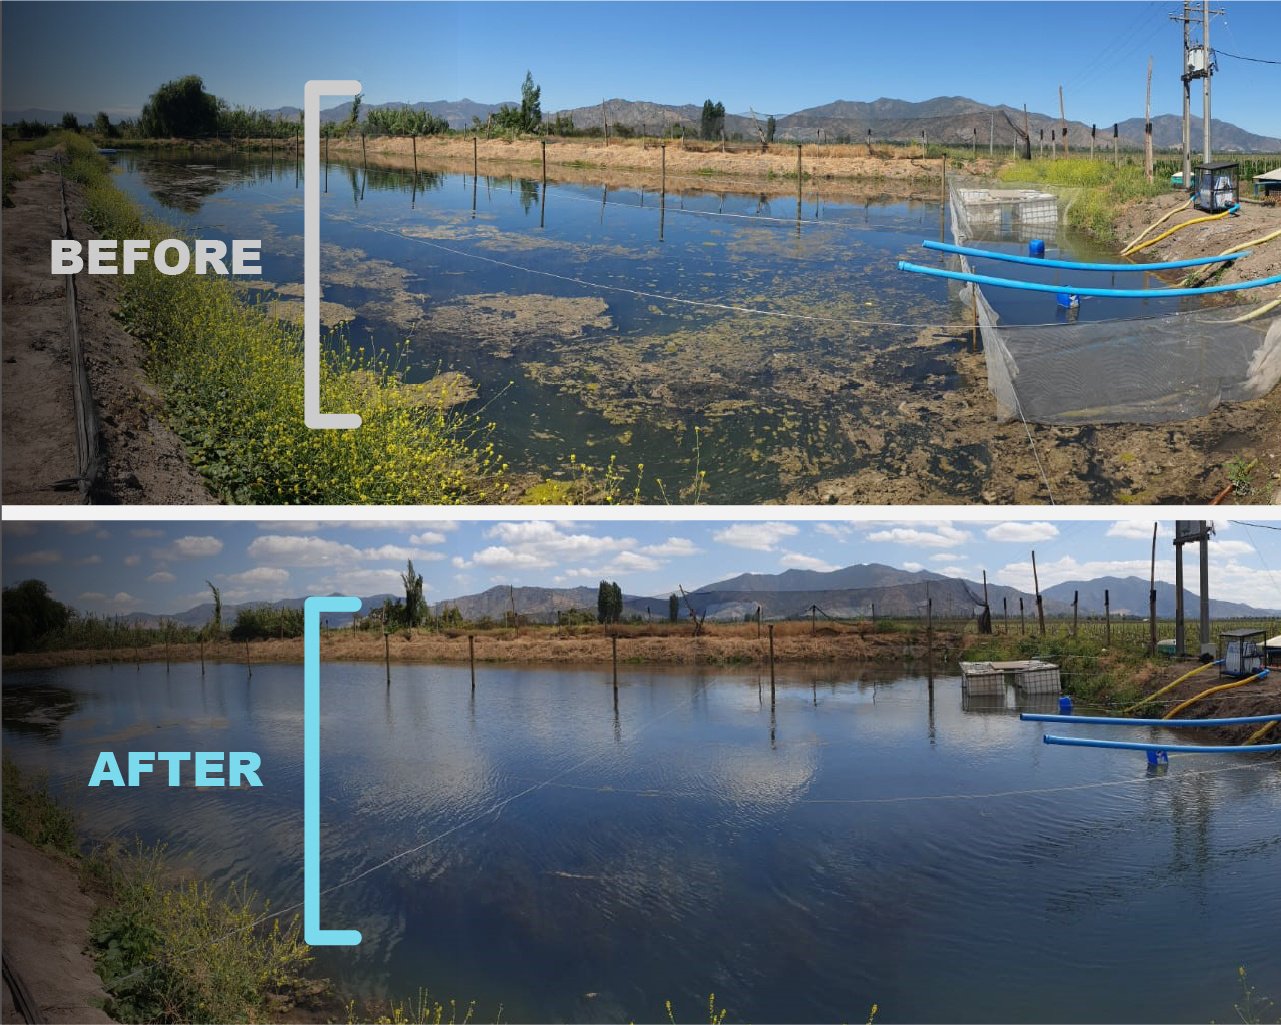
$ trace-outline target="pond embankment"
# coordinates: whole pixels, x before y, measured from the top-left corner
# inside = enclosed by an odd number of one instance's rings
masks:
[[[771,643],[766,629],[758,639],[755,627],[715,627],[696,638],[686,631],[623,627],[617,631],[617,659],[621,665],[769,665]],[[11,670],[108,663],[196,661],[302,663],[302,637],[241,642],[223,641],[204,644],[152,645],[136,649],[48,651],[5,656],[4,669]],[[841,662],[900,663],[905,660],[924,660],[928,654],[925,630],[877,633],[852,627],[817,627],[812,633],[809,624],[787,623],[776,630],[773,645],[775,663],[826,664]],[[615,640],[602,632],[556,631],[548,629],[472,633],[475,657],[477,663],[582,666],[612,664]],[[467,663],[471,657],[467,632],[394,631],[386,639],[378,632],[333,630],[322,635],[321,652],[324,660],[452,664]],[[955,658],[961,650],[962,635],[937,629],[933,636],[935,659]]]

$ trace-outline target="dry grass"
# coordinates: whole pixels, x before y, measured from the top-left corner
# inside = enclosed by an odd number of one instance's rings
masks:
[[[763,629],[758,640],[755,624],[713,625],[696,639],[687,625],[650,624],[616,626],[620,664],[693,665],[765,664],[769,663],[768,631]],[[780,663],[893,662],[926,656],[924,629],[880,633],[869,624],[819,626],[812,632],[809,623],[791,622],[775,625],[775,661]],[[597,665],[611,662],[611,638],[598,626],[559,631],[551,627],[474,632],[477,662]],[[163,645],[102,651],[70,650],[5,656],[4,669],[11,670],[85,664],[148,662],[195,662],[202,656],[199,644],[173,644],[167,651]],[[391,660],[397,663],[467,663],[468,657],[467,632],[401,631],[391,634],[388,643]],[[241,644],[227,641],[204,645],[204,657],[208,662],[301,663],[303,641],[296,637]],[[322,637],[322,658],[331,661],[383,661],[384,645],[382,634],[335,629]],[[961,636],[952,631],[935,630],[935,654],[942,659],[954,655],[960,650]]]
[[[705,182],[736,182],[756,188],[773,182],[781,193],[789,180],[794,192],[797,170],[795,146],[777,144],[764,154],[758,147],[720,150],[708,143],[670,142],[665,149],[668,189]],[[865,146],[826,145],[803,148],[802,159],[805,181],[842,182],[912,185],[937,189],[941,167],[938,155],[921,160],[919,146],[874,146],[870,156]],[[600,174],[629,172],[629,183],[636,184],[634,174],[651,175],[656,186],[663,159],[661,148],[653,141],[628,140],[612,141],[607,148],[599,139],[552,139],[547,142],[547,161],[560,181],[586,177],[580,172],[592,170],[589,180],[598,182]],[[480,139],[476,153],[484,170],[509,167],[541,169],[542,149],[538,139]],[[416,143],[418,162],[424,168],[471,171],[474,141],[457,137],[419,138]],[[408,138],[366,139],[366,156],[383,166],[412,167],[414,142]],[[361,158],[361,141],[356,138],[330,141],[329,152],[334,157]],[[967,172],[984,173],[996,166],[984,158],[967,164]]]

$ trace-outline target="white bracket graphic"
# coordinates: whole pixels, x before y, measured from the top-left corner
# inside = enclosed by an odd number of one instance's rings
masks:
[[[304,100],[304,410],[306,427],[313,429],[353,429],[361,426],[362,420],[359,414],[328,414],[320,412],[320,181],[322,174],[320,166],[320,99],[322,95],[355,95],[361,92],[361,82],[353,80],[310,80],[305,83]]]

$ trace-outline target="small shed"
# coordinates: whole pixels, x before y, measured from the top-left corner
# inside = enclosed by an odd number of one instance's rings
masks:
[[[1254,675],[1263,668],[1265,631],[1260,629],[1237,629],[1222,631],[1219,636],[1219,657],[1222,662],[1221,675],[1238,678],[1242,678]]]
[[[1196,165],[1194,174],[1195,188],[1195,208],[1210,213],[1219,213],[1227,210],[1238,202],[1238,164],[1234,162],[1217,162]]]
[[[1281,166],[1271,171],[1252,177],[1255,196],[1269,196],[1273,194],[1281,194]]]

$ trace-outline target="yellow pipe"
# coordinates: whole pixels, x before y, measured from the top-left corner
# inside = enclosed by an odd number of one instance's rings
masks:
[[[1226,323],[1234,324],[1248,322],[1263,316],[1279,306],[1281,306],[1281,297],[1267,303],[1258,309],[1231,319]]]
[[[1217,667],[1216,661],[1202,664],[1168,684],[1123,710],[1123,714],[1128,714],[1159,697],[1188,679],[1212,667]]]
[[[1227,257],[1242,250],[1263,244],[1281,238],[1281,229],[1262,236],[1230,247],[1218,255],[1222,257]],[[1198,280],[1198,271],[1190,271],[1179,284],[1185,288]],[[1208,272],[1202,280],[1208,279],[1210,273],[1215,273],[1223,268],[1216,268],[1216,270]]]
[[[1206,697],[1218,692],[1242,686],[1259,679],[1263,674],[1259,673],[1244,679],[1214,686],[1177,705],[1166,713],[1162,718],[1167,719],[1175,718],[1182,711]]]
[[[1128,249],[1121,255],[1131,255],[1141,251],[1159,242],[1182,229],[1200,223],[1219,220],[1229,215],[1233,211],[1229,210],[1216,214],[1197,217],[1179,224],[1157,236],[1137,246]]]
[[[1186,209],[1192,205],[1194,199],[1190,198],[1186,202],[1172,209],[1144,229],[1133,239],[1126,246],[1121,255],[1127,255],[1132,247],[1138,243],[1147,233],[1155,228],[1174,215],[1174,214]]]
[[[1245,745],[1251,745],[1262,739],[1271,729],[1277,725],[1277,719],[1265,724],[1257,730],[1245,741]]]

